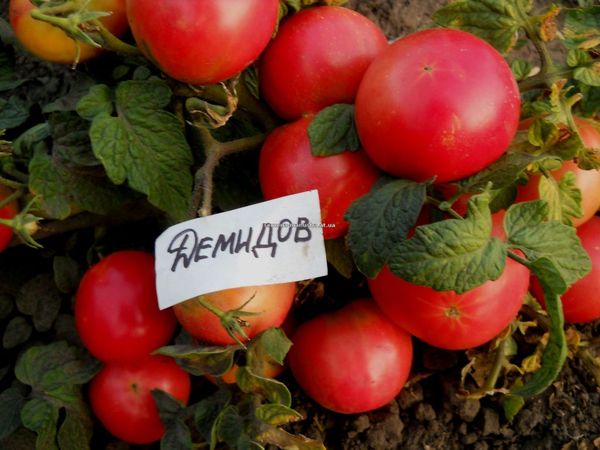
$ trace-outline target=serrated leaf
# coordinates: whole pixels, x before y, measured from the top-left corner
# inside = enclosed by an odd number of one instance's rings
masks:
[[[71,87],[68,93],[43,107],[43,112],[47,114],[57,112],[75,111],[80,100],[89,93],[90,89],[95,85],[95,80],[89,76],[80,72],[76,72],[77,78]]]
[[[80,400],[72,404],[65,408],[65,417],[60,427],[58,434],[58,442],[60,450],[83,450],[90,449],[90,442],[92,438],[93,430],[93,422],[88,409],[84,402]]]
[[[56,441],[56,428],[59,417],[59,409],[46,400],[39,398],[34,398],[26,403],[21,410],[21,419],[24,426],[37,434],[36,445],[36,450],[53,450],[57,449]]]
[[[453,28],[458,28],[476,35],[487,41],[502,53],[508,53],[517,44],[518,31],[524,24],[523,16],[519,12],[517,8],[530,9],[530,1],[521,1],[519,5],[512,1],[502,0],[460,0],[451,3],[435,12],[433,17],[435,22],[441,25]]]
[[[91,121],[97,116],[104,113],[110,115],[113,111],[113,92],[107,85],[94,85],[89,90],[88,94],[80,98],[76,106],[77,113],[84,119]]]
[[[49,216],[59,219],[64,219],[71,215],[74,209],[79,209],[102,215],[108,215],[136,197],[128,191],[109,182],[105,177],[91,177],[86,174],[77,172],[57,163],[48,155],[43,152],[37,152],[29,165],[30,178],[29,183],[31,191],[40,196],[40,204]]]
[[[42,123],[34,126],[23,133],[13,142],[13,152],[15,155],[25,157],[29,159],[34,153],[36,145],[45,139],[50,136],[49,127],[47,123]]]
[[[6,349],[10,349],[18,346],[28,341],[33,331],[31,324],[22,316],[16,316],[11,319],[4,330],[2,338],[2,346]]]
[[[114,94],[115,99],[110,114],[106,109],[105,97],[96,102],[104,106],[96,108],[103,111],[93,117],[90,133],[94,154],[102,163],[111,181],[118,185],[127,182],[132,189],[147,195],[151,203],[177,220],[183,220],[187,217],[192,190],[192,154],[184,135],[182,125],[176,116],[164,110],[171,100],[171,92],[167,84],[160,80],[126,81],[119,84]],[[87,97],[83,97],[78,112],[89,119],[92,108],[84,108]],[[118,112],[116,116],[111,115],[114,108]]]
[[[286,385],[276,380],[259,376],[255,374],[247,367],[240,367],[237,371],[236,375],[238,385],[243,392],[248,393],[252,393],[261,395],[271,403],[281,404],[289,407],[291,404],[291,395]]]
[[[329,239],[325,240],[325,249],[328,263],[332,265],[340,275],[348,279],[352,278],[352,274],[354,267],[354,262],[350,251],[346,243],[345,237],[341,237],[334,239]]]
[[[17,361],[15,369],[15,375],[19,381],[40,391],[50,393],[65,386],[86,384],[100,370],[100,363],[94,360],[80,349],[72,347],[61,341],[55,342],[45,345],[31,347],[24,352]]]
[[[546,155],[537,156],[525,153],[511,152],[505,154],[495,162],[486,168],[474,175],[460,182],[461,192],[478,192],[484,189],[491,183],[494,189],[500,189],[513,185],[523,171],[531,164],[543,162],[545,160],[550,159],[558,161],[557,157]]]
[[[254,358],[259,358],[267,357],[277,363],[282,365],[287,354],[292,345],[292,343],[280,328],[269,328],[254,338],[248,348],[247,357]]]
[[[59,291],[65,294],[72,293],[76,291],[82,274],[80,265],[75,259],[65,256],[58,255],[53,258],[53,268],[54,282]]]
[[[237,449],[241,447],[245,447],[249,443],[250,439],[245,432],[245,425],[244,418],[242,417],[234,406],[228,406],[221,412],[215,425],[218,441],[227,444],[231,448]]]
[[[388,260],[395,245],[404,240],[415,223],[425,200],[428,183],[418,183],[406,180],[395,180],[384,185],[378,189],[374,188],[370,193],[354,202],[347,211],[345,217],[349,223],[348,244],[358,269],[368,277],[375,277]]]
[[[74,164],[80,166],[87,166],[92,167],[101,165],[93,153],[89,136],[89,122],[74,114],[70,113],[54,113],[49,116],[48,122],[52,139],[52,150],[53,156],[60,158],[63,162]]]
[[[9,129],[17,127],[24,123],[29,117],[29,112],[30,106],[28,102],[16,96],[12,95],[7,100],[0,98],[0,129]]]
[[[21,410],[26,401],[26,400],[18,388],[14,387],[11,387],[0,393],[0,442],[2,440],[17,430],[21,425]]]
[[[573,74],[573,78],[587,85],[595,87],[600,87],[600,62],[596,62],[586,67],[579,67],[574,70]]]
[[[558,182],[552,177],[541,177],[539,181],[539,194],[541,199],[547,202],[549,209],[549,219],[558,221],[567,225],[572,225],[572,218],[579,218],[583,216],[582,199],[582,194],[576,183],[576,175],[572,172],[566,172]]]
[[[185,423],[185,408],[180,401],[164,391],[157,389],[153,389],[152,395],[158,409],[161,421],[165,426],[165,432],[160,440],[161,449],[168,450],[174,449],[183,450],[192,448],[192,441],[190,429]]]
[[[541,118],[535,120],[528,129],[528,140],[533,145],[545,149],[556,144],[560,138],[560,134],[558,126],[554,123]]]
[[[483,194],[472,197],[469,201],[466,219],[449,219],[416,228],[415,233],[413,237],[394,246],[393,252],[389,259],[389,267],[394,274],[411,283],[431,287],[436,290],[452,290],[460,294],[480,285],[489,280],[495,280],[502,274],[506,262],[507,250],[504,243],[491,235],[492,229],[492,220],[489,208],[489,194]]]
[[[587,8],[571,8],[566,11],[564,26],[562,32],[564,36],[564,41],[568,48],[579,47],[587,48],[586,43],[600,38],[600,5]]]
[[[302,415],[293,409],[280,404],[264,404],[266,405],[261,405],[255,410],[255,414],[258,419],[268,424],[276,426],[283,425],[304,419]]]
[[[513,389],[511,393],[518,396],[529,397],[537,395],[549,387],[559,374],[567,356],[568,351],[566,339],[564,332],[564,321],[560,296],[567,288],[567,282],[562,277],[562,270],[554,264],[553,260],[543,257],[534,261],[529,268],[538,279],[543,289],[547,312],[550,319],[550,336],[542,357],[542,366],[527,383],[520,387]]]
[[[233,367],[235,352],[241,348],[237,346],[218,347],[214,346],[172,345],[174,346],[165,346],[158,349],[153,353],[169,356],[175,358],[180,366],[185,370],[193,375],[199,376],[206,375],[221,376]]]
[[[221,413],[229,404],[231,400],[231,393],[229,390],[221,389],[213,394],[203,399],[197,404],[194,415],[194,422],[199,432],[207,442],[216,443],[216,430],[215,423]]]
[[[589,116],[593,115],[596,111],[600,110],[600,87],[595,87],[587,85],[582,83],[578,83],[578,88],[583,95],[583,97],[579,104],[580,107],[584,115]]]
[[[24,314],[32,316],[34,325],[37,331],[44,332],[50,329],[59,312],[62,301],[60,294],[54,283],[53,277],[49,274],[40,274],[27,282],[20,290],[17,296],[16,303],[18,309]]]
[[[160,446],[161,450],[191,450],[193,447],[191,432],[189,428],[184,421],[179,419],[171,422],[166,426],[165,431],[160,441]]]
[[[308,134],[311,145],[311,149],[313,156],[329,156],[339,154],[345,151],[354,151],[358,150],[360,146],[354,120],[354,105],[348,104],[337,104],[325,108],[318,113],[312,120],[308,127]]]
[[[544,257],[551,261],[559,272],[563,280],[570,285],[588,273],[591,268],[589,256],[583,248],[574,228],[555,221],[545,221],[549,211],[547,203],[541,200],[519,203],[509,207],[504,219],[504,224],[509,245],[524,252],[528,259],[533,262]]]
[[[566,62],[569,67],[575,67],[583,65],[589,64],[592,60],[591,56],[587,52],[577,48],[571,48],[567,54],[567,58]]]
[[[526,78],[531,72],[533,68],[532,64],[528,61],[523,59],[514,59],[510,64],[511,69],[516,80],[520,81]]]

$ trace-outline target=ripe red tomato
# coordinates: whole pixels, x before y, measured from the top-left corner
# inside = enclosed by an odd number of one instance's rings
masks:
[[[36,6],[29,0],[10,0],[9,7],[9,16],[12,27],[18,40],[25,48],[38,57],[51,62],[71,64],[77,60],[77,45],[80,49],[79,62],[84,62],[100,54],[102,50],[72,39],[63,30],[48,23],[33,18],[29,15]],[[88,8],[92,11],[109,11],[112,15],[99,19],[109,31],[118,36],[123,34],[127,29],[127,20],[125,8],[125,0],[91,0]]]
[[[577,233],[584,248],[588,253],[592,263],[592,268],[590,273],[573,284],[561,298],[562,302],[564,318],[566,323],[585,323],[594,321],[600,318],[600,300],[597,295],[600,290],[600,217],[594,216],[589,221],[577,228]],[[544,305],[544,300],[541,287],[535,277],[531,278],[531,290],[534,296]]]
[[[238,0],[216,1],[192,0],[170,0],[166,2],[158,2],[154,0],[127,0],[127,13],[131,29],[140,50],[166,73],[177,80],[196,85],[211,84],[225,80],[239,73],[247,67],[257,58],[267,45],[274,31],[278,15],[278,0]]]
[[[177,324],[172,310],[159,311],[155,283],[154,257],[148,253],[137,251],[119,251],[108,256],[89,269],[82,279],[77,292],[75,303],[75,318],[77,330],[86,348],[98,359],[105,362],[128,362],[145,356],[169,341]]]
[[[372,21],[356,12],[346,8],[333,6],[323,6],[305,9],[293,15],[282,23],[276,37],[269,45],[261,58],[260,67],[260,87],[264,98],[277,114],[286,119],[295,119],[306,113],[315,113],[327,106],[337,103],[353,103],[361,79],[365,71],[374,58],[386,48],[388,44],[385,35]]]
[[[573,172],[576,179],[576,186],[581,191],[582,199],[583,217],[573,219],[573,226],[579,226],[585,223],[593,217],[600,207],[600,170],[584,170],[579,168],[575,162],[571,161],[566,161],[559,169],[551,172],[552,176],[559,181],[566,172]],[[579,129],[583,143],[589,148],[600,150],[600,132],[596,123],[591,121],[579,118],[575,118],[575,122]],[[521,202],[539,199],[539,191],[538,191],[540,175],[532,175],[526,185],[518,187],[518,194],[515,202]]]
[[[159,356],[149,356],[144,359],[122,364],[114,363],[107,364],[91,381],[89,395],[93,412],[108,431],[116,437],[126,442],[134,444],[146,444],[159,440],[166,430],[160,419],[156,405],[151,393],[155,388],[166,392],[184,404],[188,402],[190,391],[190,376],[170,358]]]
[[[367,194],[379,176],[379,172],[362,152],[352,152],[346,151],[340,154],[326,157],[316,157],[312,155],[307,129],[312,117],[304,117],[294,122],[281,126],[273,131],[268,137],[262,148],[259,164],[259,178],[263,194],[267,200],[315,189],[319,191],[322,221],[325,226],[323,233],[326,240],[342,236],[348,231],[348,224],[344,219],[344,215],[350,204],[363,195]]]
[[[228,311],[238,309],[245,303],[252,299],[242,310],[246,312],[254,312],[259,314],[250,316],[240,316],[241,319],[247,322],[247,326],[243,328],[246,335],[250,338],[271,327],[278,327],[283,323],[293,303],[296,293],[296,282],[228,289],[207,294],[202,296],[205,300],[223,311]],[[190,299],[173,307],[174,312],[179,322],[190,335],[202,341],[218,345],[227,345],[236,343],[223,327],[218,317],[203,306],[194,299]]]
[[[396,176],[421,181],[436,177],[436,183],[460,179],[479,171],[500,157],[508,147],[516,132],[520,113],[520,97],[516,82],[507,63],[497,51],[484,41],[466,32],[448,29],[430,29],[412,34],[397,41],[374,60],[367,70],[360,85],[356,100],[356,124],[364,149],[378,167]]]
[[[289,362],[292,373],[303,390],[323,407],[341,413],[351,414],[373,410],[383,406],[397,396],[407,380],[412,362],[412,345],[411,336],[390,322],[371,300],[356,300],[336,312],[321,315],[299,326],[293,337],[293,345],[289,354]]]
[[[484,344],[500,333],[517,315],[528,289],[529,272],[527,268],[511,259],[507,259],[505,270],[498,280],[487,282],[462,294],[457,294],[453,291],[436,291],[431,288],[412,284],[394,275],[386,265],[376,278],[368,281],[371,292],[376,302],[391,320],[419,339],[435,347],[454,350],[471,348]],[[493,236],[504,240],[505,234],[501,226],[504,215],[504,211],[493,216],[494,225]]]
[[[0,252],[5,250],[12,238],[13,234],[13,229],[9,226],[0,224]],[[16,216],[18,212],[17,202],[13,201],[0,208],[0,219],[10,220]],[[0,201],[2,201],[11,195],[12,191],[7,187],[1,184],[0,185]]]

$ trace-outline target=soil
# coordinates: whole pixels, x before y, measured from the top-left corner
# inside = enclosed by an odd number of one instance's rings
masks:
[[[307,419],[294,425],[293,430],[313,438],[324,439],[328,449],[358,450],[417,449],[477,449],[549,449],[580,450],[600,448],[600,391],[593,376],[578,358],[570,358],[558,380],[542,395],[528,401],[511,423],[505,419],[500,395],[468,400],[459,397],[457,383],[460,378],[460,371],[466,361],[463,353],[438,352],[417,342],[414,379],[390,405],[372,413],[346,416],[325,411],[309,399],[295,384],[290,374],[284,375],[283,381],[292,389],[295,406]],[[445,2],[438,0],[349,0],[348,5],[366,15],[379,24],[390,39],[402,36],[429,23],[432,13]],[[40,72],[56,70],[51,66],[23,58],[19,70]],[[600,323],[581,330],[590,337],[600,336]],[[0,11],[6,13],[8,0],[0,0]],[[74,75],[71,71],[63,69],[67,78]]]

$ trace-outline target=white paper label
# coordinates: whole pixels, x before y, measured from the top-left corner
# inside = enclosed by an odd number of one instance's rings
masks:
[[[327,265],[320,213],[318,192],[313,190],[206,217],[183,222],[167,229],[155,242],[156,264],[156,283],[160,309],[166,308],[199,295],[230,288],[298,281],[327,275]]]

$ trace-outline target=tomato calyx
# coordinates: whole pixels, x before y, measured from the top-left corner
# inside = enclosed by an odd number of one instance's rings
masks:
[[[12,228],[17,235],[22,239],[25,244],[33,248],[42,248],[43,246],[36,241],[32,236],[39,230],[38,222],[44,218],[33,215],[29,212],[36,200],[34,197],[20,212],[10,219],[4,219],[0,218],[0,225],[4,225]],[[14,192],[0,202],[0,209],[23,196],[23,191],[20,189]]]

